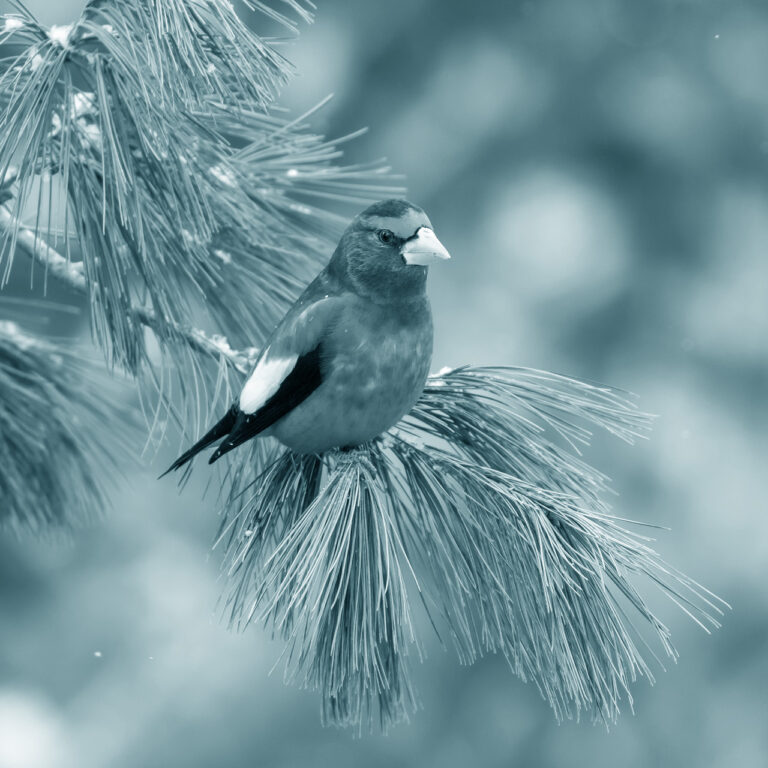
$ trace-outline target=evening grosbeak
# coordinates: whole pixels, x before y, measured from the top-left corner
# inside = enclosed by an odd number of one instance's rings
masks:
[[[257,435],[272,436],[297,453],[318,453],[334,448],[348,448],[371,440],[394,425],[409,411],[423,390],[431,361],[433,334],[430,306],[425,292],[428,265],[451,258],[436,236],[426,212],[407,201],[392,199],[374,204],[357,216],[345,231],[329,263],[310,284],[272,332],[235,404],[202,438],[176,460],[167,472],[181,468],[202,450],[221,439],[209,463]]]

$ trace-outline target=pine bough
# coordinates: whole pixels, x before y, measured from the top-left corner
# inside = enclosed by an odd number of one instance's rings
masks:
[[[590,423],[628,442],[646,432],[650,420],[617,391],[544,372],[515,368],[462,368],[431,377],[420,401],[405,420],[383,437],[352,452],[302,458],[284,450],[265,463],[261,456],[234,468],[219,539],[225,550],[225,572],[232,585],[227,604],[231,623],[241,627],[260,620],[287,641],[286,679],[321,691],[324,721],[361,728],[378,717],[383,727],[408,716],[418,704],[409,675],[410,659],[424,656],[414,621],[414,601],[422,605],[437,633],[467,664],[488,653],[503,654],[515,674],[535,683],[560,720],[585,714],[606,723],[616,720],[622,698],[633,704],[629,686],[639,675],[654,680],[640,646],[655,654],[646,636],[650,631],[666,655],[677,658],[667,629],[645,603],[631,577],[646,576],[705,629],[716,627],[725,603],[665,563],[643,537],[625,527],[604,502],[608,479],[582,461],[576,447],[588,441]]]
[[[282,117],[273,100],[293,69],[277,48],[242,23],[231,4],[222,0],[161,0],[157,2],[91,0],[76,25],[45,29],[18,0],[7,0],[16,11],[0,21],[0,202],[0,285],[8,282],[17,252],[32,250],[50,273],[89,295],[93,332],[109,363],[137,378],[157,409],[150,421],[163,425],[181,403],[177,421],[196,431],[209,416],[199,405],[222,406],[211,394],[226,393],[226,383],[206,358],[200,366],[187,352],[192,337],[193,356],[199,351],[199,321],[216,329],[221,364],[230,368],[229,343],[241,348],[265,336],[319,264],[345,219],[327,210],[329,201],[358,204],[399,193],[383,164],[344,166],[337,163],[346,137],[330,141],[309,131],[305,115],[293,120]],[[292,19],[267,4],[246,2],[292,30]],[[297,18],[308,18],[308,8],[297,0],[285,0],[281,5]]]

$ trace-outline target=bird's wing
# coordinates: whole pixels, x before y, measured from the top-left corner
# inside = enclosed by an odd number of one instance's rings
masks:
[[[254,414],[289,383],[293,389],[303,383],[297,372],[309,373],[308,365],[324,338],[328,336],[337,317],[343,301],[341,297],[325,297],[305,305],[297,312],[287,315],[273,334],[241,392],[239,400],[239,409],[248,415]],[[320,367],[318,359],[313,367]]]
[[[343,303],[340,297],[330,297],[305,305],[297,314],[287,316],[273,335],[241,392],[236,420],[228,436],[210,458],[211,464],[221,456],[269,427],[306,399],[322,382],[323,340],[329,335]]]
[[[308,397],[322,382],[322,355],[323,339],[329,337],[344,300],[337,296],[314,299],[311,293],[305,293],[276,329],[242,390],[239,400],[227,412],[204,436],[178,458],[164,474],[181,468],[207,447],[223,437],[227,437],[210,458],[210,464],[229,451],[266,429]]]

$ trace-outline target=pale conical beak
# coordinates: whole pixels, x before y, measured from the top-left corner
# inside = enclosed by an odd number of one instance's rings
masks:
[[[426,266],[450,259],[450,255],[431,229],[427,227],[420,227],[417,231],[415,237],[406,241],[401,251],[406,264]]]

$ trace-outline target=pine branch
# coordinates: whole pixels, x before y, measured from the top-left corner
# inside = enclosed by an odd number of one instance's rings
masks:
[[[285,120],[266,111],[291,68],[273,48],[240,22],[230,5],[219,0],[161,0],[157,2],[100,0],[89,4],[77,25],[44,29],[23,8],[0,24],[0,43],[13,53],[0,61],[0,177],[8,178],[11,161],[18,170],[0,193],[0,224],[6,233],[0,244],[1,282],[8,279],[17,248],[45,262],[47,271],[88,292],[93,333],[109,361],[138,379],[150,420],[163,435],[170,416],[189,433],[198,432],[249,365],[249,358],[229,346],[247,348],[264,338],[326,257],[344,221],[322,207],[328,200],[358,204],[400,192],[388,184],[384,164],[342,167],[340,147],[350,136],[332,142],[311,133],[303,117]],[[150,327],[160,348],[159,364],[147,344],[143,328]],[[199,316],[223,335],[208,337],[194,327]],[[288,0],[284,7],[306,18],[302,3]],[[33,221],[20,230],[23,212],[32,211]],[[277,18],[266,3],[251,6]]]
[[[223,335],[208,335],[201,329],[175,323],[159,322],[153,310],[143,307],[129,309],[127,316],[133,335],[141,341],[141,350],[145,348],[142,327],[151,330],[163,354],[159,361],[145,361],[138,374],[139,393],[149,432],[148,442],[158,446],[165,436],[169,418],[180,426],[182,437],[199,433],[209,420],[212,413],[230,404],[237,384],[251,369],[258,351],[252,347],[243,351],[233,349]],[[16,224],[4,206],[0,205],[0,229],[14,227],[18,233],[17,242],[18,250],[40,264],[56,278],[77,292],[87,294],[80,262],[70,262],[33,232]],[[177,411],[176,400],[182,403]]]
[[[81,252],[83,275],[90,295],[95,336],[112,361],[137,376],[147,359],[130,314],[131,306],[146,305],[154,312],[159,338],[172,337],[174,327],[188,325],[201,310],[238,346],[250,345],[268,332],[329,251],[340,220],[305,198],[344,200],[355,204],[392,194],[383,165],[338,167],[341,140],[330,142],[309,132],[303,121],[282,120],[265,112],[291,68],[273,48],[243,25],[229,4],[216,0],[111,1],[91,3],[73,27],[44,29],[29,15],[6,17],[0,40],[24,47],[0,63],[0,177],[12,160],[19,165],[15,201],[9,212],[19,221],[23,208],[36,210],[32,233],[53,244],[52,209],[64,215],[63,252],[70,259],[74,229]],[[8,279],[18,235],[14,230],[0,251]],[[288,7],[300,13],[302,4],[289,1]]]
[[[59,344],[55,346],[25,333],[14,323],[5,321],[0,323],[0,492],[3,500],[0,510],[0,525],[42,533],[89,521],[100,515],[108,506],[108,492],[126,467],[134,462],[139,431],[119,403],[123,394],[117,381],[108,379],[99,368],[77,351]],[[104,429],[108,423],[119,424],[119,429]]]
[[[21,226],[18,220],[8,209],[5,205],[0,205],[0,230],[8,236],[16,236],[16,247],[36,262],[44,267],[46,271],[76,291],[84,294],[87,289],[82,263],[69,260],[60,254],[40,237],[26,227]]]
[[[591,424],[630,442],[647,432],[651,420],[618,391],[551,374],[519,368],[462,368],[431,377],[415,409],[389,434],[350,453],[332,452],[322,457],[304,457],[280,450],[267,461],[253,456],[232,464],[232,485],[224,504],[220,541],[225,549],[224,568],[232,586],[227,602],[231,622],[240,627],[260,620],[286,639],[286,679],[321,691],[325,721],[362,728],[378,715],[383,726],[407,717],[416,706],[409,661],[423,656],[410,599],[418,597],[440,637],[453,646],[463,664],[489,653],[503,653],[515,675],[534,682],[559,719],[585,714],[606,724],[618,718],[622,698],[632,707],[630,685],[639,675],[654,680],[644,653],[654,656],[652,638],[669,657],[677,658],[667,629],[648,606],[631,578],[644,575],[705,629],[714,627],[725,604],[695,582],[667,565],[642,536],[628,530],[606,504],[607,479],[581,459],[576,446],[588,444]]]
[[[6,233],[16,232],[18,248],[27,256],[42,266],[57,279],[79,293],[88,294],[82,263],[69,261],[40,237],[17,221],[4,205],[0,205],[0,230]],[[202,354],[221,356],[227,359],[238,372],[247,374],[255,356],[255,351],[242,352],[231,348],[224,336],[210,336],[200,329],[173,324],[170,328],[171,337],[180,339],[192,349]],[[145,308],[132,308],[129,312],[137,322],[158,334],[169,330],[167,323],[159,321],[154,312]]]

